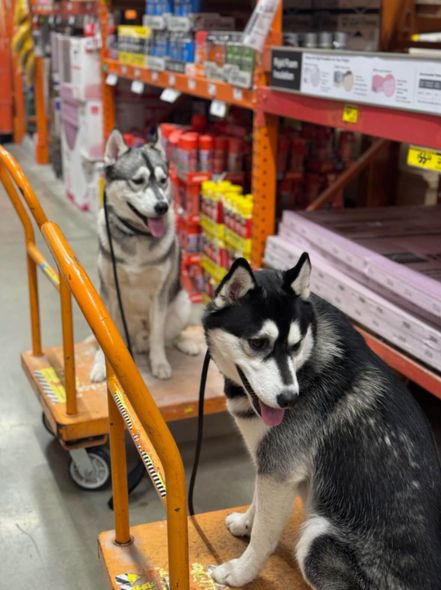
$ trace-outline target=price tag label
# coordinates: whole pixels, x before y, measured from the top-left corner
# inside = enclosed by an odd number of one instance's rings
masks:
[[[237,88],[233,88],[233,98],[236,100],[241,101],[243,98],[243,93],[241,89]]]
[[[210,114],[217,117],[222,118],[226,116],[228,108],[227,104],[225,102],[218,100],[213,100],[210,105]]]
[[[127,74],[128,69],[127,66],[123,65],[121,68],[121,70],[123,75]]]
[[[441,152],[437,152],[432,150],[421,148],[410,145],[407,157],[407,165],[412,166],[441,173]]]
[[[158,72],[154,71],[153,71],[151,75],[152,79],[152,81],[156,82],[158,80],[159,76]]]
[[[141,76],[141,70],[138,68],[137,67],[134,71],[134,75],[137,79],[138,78]]]
[[[118,81],[118,77],[116,74],[112,73],[110,74],[108,74],[106,78],[106,84],[110,86],[116,86],[116,85]]]
[[[173,88],[167,88],[162,91],[162,92],[160,96],[161,100],[162,100],[169,103],[174,103],[181,94],[180,92]]]
[[[168,80],[169,86],[173,87],[176,83],[176,79],[175,75],[169,75]]]
[[[209,83],[208,88],[208,92],[210,96],[215,96],[216,94],[216,85],[213,83]]]
[[[139,80],[134,80],[131,85],[131,91],[136,94],[142,94],[144,90],[144,83]]]
[[[358,122],[359,114],[359,110],[356,106],[350,105],[345,105],[343,109],[342,118],[343,121],[345,122],[354,124]]]
[[[190,90],[194,90],[196,87],[196,80],[192,78],[188,78],[188,89]]]

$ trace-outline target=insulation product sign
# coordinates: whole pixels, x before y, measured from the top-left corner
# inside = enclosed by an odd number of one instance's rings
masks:
[[[429,113],[432,115],[441,114],[441,60],[430,56],[424,60],[417,57],[395,54],[369,53],[363,54],[346,51],[309,50],[273,48],[272,53],[272,66],[271,87],[323,98],[341,100],[350,104],[356,103]]]
[[[299,91],[300,89],[302,66],[302,53],[296,53],[288,54],[287,52],[274,49],[272,55],[271,86],[278,87]]]

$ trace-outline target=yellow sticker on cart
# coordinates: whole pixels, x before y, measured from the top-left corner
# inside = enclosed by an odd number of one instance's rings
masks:
[[[441,173],[441,152],[438,152],[414,146],[410,146],[408,151],[407,160],[407,164],[410,166],[416,167]]]
[[[54,403],[66,403],[66,394],[65,389],[56,372],[52,367],[48,367],[38,370],[36,370],[34,374],[36,379],[45,395]]]
[[[41,262],[39,266],[41,270],[45,273],[49,280],[57,287],[59,286],[59,278],[57,272],[46,262]]]
[[[351,105],[345,105],[343,109],[342,118],[343,121],[345,122],[354,124],[358,122],[359,115],[359,111],[358,107]]]
[[[168,576],[162,570],[158,569],[156,570],[152,570],[142,575],[131,573],[126,573],[115,576],[115,580],[121,590],[168,590],[169,588]]]

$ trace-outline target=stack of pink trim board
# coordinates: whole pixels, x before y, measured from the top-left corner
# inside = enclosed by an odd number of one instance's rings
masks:
[[[312,290],[338,307],[353,319],[415,357],[441,371],[441,207],[395,207],[390,208],[333,210],[310,213],[284,212],[278,236],[270,237],[267,242],[265,261],[269,265],[281,268],[293,266],[301,252],[309,251],[313,267]]]

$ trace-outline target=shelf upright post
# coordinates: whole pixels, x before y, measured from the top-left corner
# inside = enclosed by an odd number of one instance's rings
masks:
[[[108,42],[109,4],[110,0],[100,0],[99,5],[99,16],[102,42],[101,53],[101,78],[103,109],[103,126],[104,138],[105,141],[115,126],[115,89],[106,83],[107,71],[103,68],[104,60],[107,56]]]
[[[265,246],[266,238],[275,232],[277,176],[277,149],[279,120],[277,116],[263,113],[257,104],[254,112],[253,129],[252,178],[252,192],[254,200],[252,234],[252,265],[258,269],[262,264]],[[280,45],[281,41],[282,27],[283,0],[279,0],[279,4],[264,52],[262,69],[256,73],[256,88],[266,85],[266,76],[263,69],[266,59],[267,51],[271,45]]]
[[[44,56],[35,56],[35,103],[36,115],[37,133],[36,156],[36,162],[39,164],[48,164],[49,160],[48,126],[48,123],[45,100],[45,71]]]

